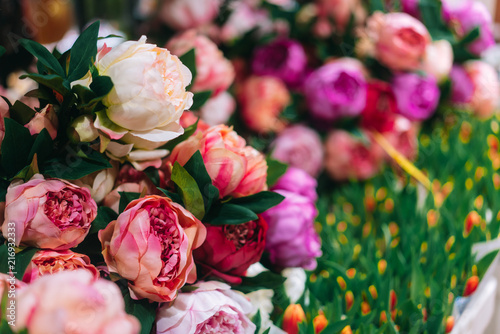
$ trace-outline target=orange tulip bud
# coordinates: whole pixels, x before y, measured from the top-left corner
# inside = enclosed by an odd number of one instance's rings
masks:
[[[479,283],[479,277],[477,276],[471,276],[466,282],[464,291],[463,296],[465,297],[469,296],[475,292]]]
[[[323,312],[320,310],[318,315],[313,319],[313,323],[314,329],[316,334],[320,333],[328,324],[328,321],[325,316]]]
[[[450,333],[452,330],[454,326],[454,318],[453,316],[449,316],[446,320],[445,331],[445,333]]]
[[[282,326],[283,330],[290,334],[298,334],[299,330],[298,328],[298,324],[304,321],[306,318],[305,314],[300,304],[290,304],[286,309],[284,313]]]

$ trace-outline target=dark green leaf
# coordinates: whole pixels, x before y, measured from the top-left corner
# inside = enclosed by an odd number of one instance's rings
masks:
[[[32,79],[38,83],[56,91],[64,95],[68,92],[68,90],[64,85],[63,83],[64,81],[60,76],[52,74],[45,75],[33,73],[29,74],[25,74],[20,77],[21,79],[28,78]]]
[[[140,193],[134,192],[119,192],[120,195],[119,210],[120,213],[124,211],[127,206],[130,202],[139,198],[140,198]]]
[[[275,289],[282,285],[286,279],[280,275],[269,271],[265,271],[254,277],[242,277],[242,282],[239,286],[234,286],[233,288],[246,293],[262,289]]]
[[[179,57],[180,61],[186,66],[188,67],[192,74],[192,79],[191,84],[185,89],[189,90],[195,80],[197,74],[196,65],[195,49],[193,48],[187,52],[183,55]]]
[[[110,38],[122,38],[122,39],[125,37],[118,35],[114,34],[110,34],[104,37],[98,37],[98,40],[102,40]]]
[[[97,53],[97,41],[100,22],[96,21],[83,31],[72,46],[67,80],[70,82],[83,78],[94,63]]]
[[[39,163],[43,163],[47,159],[49,158],[53,150],[53,141],[47,129],[45,127],[36,137],[36,138],[28,156],[28,161],[32,161],[34,154],[37,154],[37,158]]]
[[[385,12],[384,3],[382,0],[369,0],[369,5],[370,13],[372,13],[376,11],[380,11]]]
[[[110,77],[106,76],[98,76],[91,79],[93,80],[90,86],[90,87],[98,97],[102,97],[101,98],[105,96],[111,91],[113,87],[113,83]]]
[[[110,168],[111,166],[108,160],[100,153],[89,148],[86,149],[87,154],[83,154],[82,150],[76,152],[68,146],[68,148],[63,155],[49,160],[40,166],[40,171],[44,174],[46,174],[52,177],[74,180],[100,170]]]
[[[5,135],[1,145],[1,164],[2,166],[9,176],[13,176],[28,164],[28,157],[33,143],[33,139],[28,129],[13,120],[8,118],[4,118],[5,126]]]
[[[0,333],[5,334],[17,334],[15,333],[14,333],[11,327],[8,323],[8,321],[4,318],[2,318],[0,328]],[[27,332],[24,330],[22,332],[17,333],[18,334],[25,334],[23,332]],[[2,304],[5,308],[7,305],[2,303]],[[5,294],[7,294],[7,291],[5,291]],[[3,311],[2,314],[5,314]]]
[[[242,206],[226,203],[224,203],[210,212],[209,218],[203,220],[213,225],[233,225],[245,223],[251,221],[258,219],[258,216],[252,211]]]
[[[55,73],[62,77],[65,77],[65,73],[62,67],[56,58],[42,45],[34,41],[26,39],[23,39],[19,41],[22,46],[29,52],[38,59],[39,62]]]
[[[262,333],[265,334],[269,334],[271,329],[272,328],[268,328]]]
[[[197,183],[204,200],[205,206],[205,213],[208,213],[213,203],[219,199],[219,192],[217,188],[213,185],[210,177],[207,171],[202,157],[200,152],[197,150],[184,166],[188,173],[193,176]]]
[[[268,157],[266,160],[268,166],[267,175],[267,181],[268,187],[272,187],[278,180],[282,175],[286,173],[288,166],[288,165],[277,160],[271,159],[273,158]]]
[[[10,117],[14,120],[22,125],[24,125],[28,123],[33,117],[35,114],[37,112],[19,100],[18,99],[10,109]]]
[[[263,212],[274,206],[278,205],[280,203],[284,200],[284,196],[281,195],[275,192],[267,191],[262,191],[258,193],[250,196],[235,198],[227,203],[236,204],[242,206],[258,214]]]
[[[21,280],[27,267],[31,261],[34,255],[39,249],[35,248],[27,248],[16,254],[15,259],[16,274],[15,275],[17,279]]]
[[[444,39],[450,42],[454,42],[454,37],[452,33],[443,20],[442,13],[442,4],[440,0],[419,0],[418,5],[419,5],[420,13],[423,22],[427,28],[433,40],[439,40]]]
[[[127,287],[121,290],[124,298],[125,304],[125,311],[129,314],[134,316],[140,321],[141,327],[141,334],[150,334],[156,317],[156,311],[158,307],[158,303],[154,302],[152,303],[147,299],[135,300],[130,297],[130,293]]]
[[[160,176],[158,171],[159,170],[153,167],[148,167],[148,168],[144,170],[144,172],[155,186],[159,186],[160,184]]]
[[[0,272],[3,273],[7,273],[9,272],[8,261],[8,247],[6,243],[2,243],[0,246]],[[6,235],[5,237],[7,238],[8,236]]]
[[[0,57],[1,57],[5,54],[6,50],[5,47],[1,46],[0,47]]]
[[[171,151],[180,143],[184,141],[190,137],[192,135],[193,135],[197,128],[198,123],[198,119],[196,122],[185,129],[184,128],[184,133],[180,136],[170,141],[160,148],[165,149]]]
[[[201,92],[195,93],[193,97],[193,104],[191,108],[191,110],[199,110],[207,101],[211,96],[212,95],[212,91],[203,91]]]
[[[160,187],[156,188],[161,191],[166,196],[176,203],[183,205],[183,203],[182,199],[179,195],[179,194],[171,192],[165,189],[159,188]]]
[[[205,211],[203,198],[197,183],[193,177],[186,171],[186,169],[177,162],[175,162],[172,171],[171,179],[177,186],[180,194],[183,200],[184,205],[186,209],[192,213],[196,217],[201,220],[205,216]]]
[[[117,219],[118,215],[115,211],[108,207],[101,206],[98,210],[98,213],[94,221],[92,222],[89,234],[97,233],[98,231],[103,229],[112,221]]]

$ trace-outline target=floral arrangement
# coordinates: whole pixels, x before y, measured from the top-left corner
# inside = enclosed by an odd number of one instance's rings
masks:
[[[48,330],[93,333],[347,333],[450,332],[496,254],[474,261],[472,244],[494,238],[499,226],[493,217],[499,165],[497,120],[481,122],[496,113],[500,86],[495,68],[479,59],[493,43],[490,17],[481,4],[467,0],[458,6],[436,0],[394,2],[243,0],[239,1],[138,1],[137,14],[145,23],[139,28],[149,36],[123,42],[93,22],[78,36],[73,32],[60,42],[46,47],[28,39],[19,44],[37,59],[36,69],[20,76],[29,88],[20,93],[11,88],[3,91],[5,105],[0,107],[0,199],[3,260],[0,264],[2,301],[1,333],[44,333]],[[465,164],[466,172],[449,179],[450,173]],[[473,159],[458,152],[477,152],[480,156]],[[464,202],[449,200],[452,193]]]

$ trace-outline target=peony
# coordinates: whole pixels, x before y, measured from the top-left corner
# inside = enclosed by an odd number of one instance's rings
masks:
[[[102,202],[107,195],[112,191],[115,183],[115,180],[118,174],[118,165],[116,161],[111,161],[112,167],[99,171],[92,173],[77,180],[74,180],[74,183],[82,187],[89,189],[91,195],[94,200],[98,203]]]
[[[170,140],[175,138],[183,133],[183,129],[179,124],[179,119],[184,111],[192,105],[192,93],[186,91],[186,86],[191,82],[191,74],[187,67],[182,64],[179,59],[168,51],[147,43],[144,35],[139,41],[129,41],[121,44],[107,52],[100,52],[96,65],[99,74],[103,76],[109,76],[115,85],[110,93],[104,98],[103,104],[108,108],[97,113],[97,119],[93,125],[112,141],[106,146],[108,156],[116,160],[128,160],[136,164],[137,169],[143,169],[149,166],[159,167],[162,158],[169,152],[161,149],[155,150]]]
[[[308,106],[314,118],[324,121],[333,121],[343,117],[353,117],[357,116],[361,113],[365,106],[367,87],[366,81],[364,77],[362,64],[356,60],[347,58],[343,58],[324,65],[313,72],[306,81],[304,85],[304,91]]]
[[[177,295],[177,291],[186,283],[194,283],[196,279],[196,269],[191,252],[205,241],[206,230],[202,223],[177,203],[172,202],[169,198],[152,195],[131,202],[117,220],[113,221],[103,230],[99,231],[99,239],[102,245],[103,255],[110,272],[114,272],[128,280],[132,298],[136,299],[145,298],[159,302],[172,301]]]
[[[224,57],[223,53],[218,49],[217,45],[205,36],[198,33],[194,29],[185,32],[173,38],[167,43],[166,47],[173,55],[181,56],[190,50],[194,48],[196,57],[196,67],[197,73],[192,88],[193,92],[208,91],[213,91],[213,97],[228,89],[234,80],[235,74],[234,69],[230,61]]]
[[[247,33],[253,30],[257,31],[261,35],[272,32],[273,28],[273,23],[267,10],[254,6],[253,6],[245,1],[235,1],[230,4],[231,12],[229,16],[221,28],[219,36],[223,42],[230,42],[242,37]]]
[[[470,101],[470,105],[475,115],[482,118],[491,116],[498,107],[500,88],[498,74],[494,67],[482,61],[468,61],[462,65],[473,83],[474,90]]]
[[[230,290],[229,286],[223,283],[217,282],[199,282],[194,286],[198,289],[188,293],[180,293],[176,300],[170,304],[163,304],[157,312],[156,323],[157,333],[182,334],[225,333],[251,334],[255,333],[256,327],[248,318],[247,315],[252,312],[252,306],[248,300],[241,293]]]
[[[250,146],[246,146],[245,140],[229,127],[224,125],[218,125],[197,133],[175,147],[172,152],[169,159],[171,163],[177,162],[181,165],[185,164],[195,152],[199,150],[203,158],[207,171],[211,178],[213,183],[219,190],[220,198],[228,196],[241,197],[251,195],[267,189],[267,164],[262,154]]]
[[[237,97],[241,107],[242,117],[247,127],[259,133],[274,132],[279,132],[284,129],[286,123],[278,117],[284,109],[291,101],[291,97],[289,92],[284,83],[279,79],[269,76],[260,77],[256,76],[251,76],[242,83],[238,90]]]
[[[329,134],[325,144],[325,168],[330,177],[335,180],[342,181],[353,179],[358,180],[363,180],[368,179],[374,176],[380,171],[383,162],[384,154],[378,145],[371,142],[365,142],[361,139],[356,138],[348,132],[343,130],[334,130]],[[364,130],[360,130],[363,134],[367,134]]]
[[[317,212],[314,202],[307,198],[296,193],[284,190],[274,190],[286,198],[279,204],[264,212],[262,216],[269,225],[266,241],[266,251],[269,251],[270,261],[279,268],[292,267],[302,267],[309,270],[313,270],[316,266],[316,258],[322,255],[319,237],[314,229],[314,222]]]
[[[44,128],[47,130],[51,138],[55,139],[57,135],[58,119],[54,109],[53,105],[49,104],[43,108],[40,112],[35,113],[34,117],[24,126],[29,129],[31,135],[39,134]]]
[[[319,37],[327,37],[335,30],[343,32],[351,19],[351,15],[354,15],[355,23],[358,24],[364,21],[366,16],[366,12],[360,0],[315,0],[315,4],[318,12],[318,19],[314,28]],[[332,21],[333,23],[335,27],[332,27]]]
[[[221,4],[221,0],[205,0],[201,1],[197,0],[164,0],[160,12],[160,17],[164,23],[177,30],[185,30],[191,28],[196,28],[210,22],[217,17]]]
[[[283,174],[273,186],[270,190],[284,190],[296,193],[309,199],[315,203],[318,197],[316,190],[317,186],[317,180],[301,169],[289,166],[285,174]]]
[[[273,76],[278,78],[290,86],[294,87],[300,84],[305,74],[307,63],[307,57],[303,47],[299,42],[289,39],[279,39],[257,49],[254,54],[252,62],[252,67],[253,73],[259,76]]]
[[[6,197],[5,220],[2,226],[2,235],[7,235],[10,228],[15,227],[16,245],[32,246],[44,249],[64,250],[77,246],[87,236],[91,223],[97,215],[97,205],[86,188],[81,188],[63,180],[55,179],[45,179],[38,173],[29,181],[25,183],[14,181],[8,188]]]
[[[419,1],[417,0],[403,0],[401,1],[402,11],[416,18],[419,18],[420,16]]]
[[[459,36],[465,36],[475,28],[479,27],[479,37],[472,42],[468,47],[469,51],[478,56],[495,44],[493,33],[493,24],[491,15],[484,3],[470,0],[465,0],[460,2],[455,2],[456,6],[447,1],[448,17],[448,23],[455,27],[456,31]]]
[[[236,107],[236,103],[234,99],[230,93],[226,92],[222,92],[215,97],[210,98],[200,109],[200,116],[203,121],[209,125],[213,126],[227,123],[234,112]]]
[[[206,130],[211,127],[202,119],[201,119],[197,116],[191,111],[185,111],[181,117],[180,119],[180,123],[183,128],[186,128],[192,125],[198,121],[197,128],[195,132],[195,133]],[[219,94],[218,98],[223,95],[224,94]]]
[[[465,69],[465,68],[459,65],[454,65],[450,73],[451,89],[451,102],[456,105],[460,105],[469,103],[471,101],[474,90],[474,85],[471,78]]]
[[[379,62],[394,71],[398,71],[415,70],[419,68],[427,47],[431,40],[429,33],[424,25],[419,21],[413,17],[405,13],[393,13],[383,14],[377,11],[367,20],[367,33],[375,45],[375,56]]]
[[[439,40],[435,41],[427,47],[426,52],[423,59],[422,68],[423,71],[435,77],[440,83],[447,79],[450,72],[452,68],[453,62],[453,50],[451,44],[446,40]]]
[[[323,154],[323,149],[320,137],[314,130],[303,125],[294,125],[282,131],[271,145],[272,149],[272,157],[288,164],[293,167],[300,168],[316,178],[322,168]]]
[[[367,91],[367,96],[366,105],[361,116],[361,126],[365,129],[381,132],[391,131],[393,128],[397,110],[397,105],[391,85],[385,81],[374,80],[369,83]]]
[[[94,278],[98,279],[100,275],[96,267],[92,265],[88,256],[83,254],[75,253],[69,250],[60,251],[42,250],[36,253],[31,260],[26,269],[23,278],[23,282],[29,283],[45,275],[55,274],[62,271],[71,271],[79,269],[84,269],[92,273]]]
[[[194,251],[194,258],[202,274],[206,276],[210,275],[219,277],[230,283],[235,284],[241,283],[241,278],[245,273],[249,266],[259,261],[264,250],[267,228],[267,224],[260,216],[258,220],[236,225],[227,225],[215,226],[207,225],[207,238],[201,247]]]
[[[140,324],[136,318],[126,313],[123,297],[117,285],[104,279],[96,279],[89,271],[83,270],[61,272],[53,275],[44,276],[38,279],[18,292],[17,299],[17,313],[15,327],[16,331],[25,329],[31,334],[65,333],[112,334],[118,333],[123,334],[136,334],[140,332]]]
[[[432,76],[423,76],[413,73],[407,73],[394,76],[392,85],[398,108],[398,112],[411,120],[421,121],[430,118],[436,110],[439,101],[440,91],[436,79]]]

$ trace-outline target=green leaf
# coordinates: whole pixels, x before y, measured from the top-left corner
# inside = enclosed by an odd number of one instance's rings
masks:
[[[62,67],[56,58],[42,45],[34,41],[26,39],[21,39],[19,42],[25,49],[38,59],[39,62],[52,71],[57,74],[61,77],[65,77],[65,73]]]
[[[28,164],[28,158],[33,142],[32,136],[30,134],[29,130],[10,118],[4,118],[5,126],[5,135],[1,145],[1,164],[2,166],[9,176],[13,176]]]
[[[169,198],[176,203],[183,205],[183,203],[182,199],[179,195],[179,194],[171,192],[165,189],[159,188],[160,187],[156,188],[161,191],[165,196]]]
[[[277,160],[273,159],[269,156],[266,160],[268,166],[267,175],[267,181],[268,187],[272,187],[278,180],[280,177],[286,173],[288,166],[288,165]]]
[[[83,78],[88,72],[90,68],[93,64],[97,55],[97,41],[100,22],[96,21],[83,31],[72,46],[67,80],[70,82]]]
[[[125,306],[125,311],[129,314],[134,316],[140,321],[141,327],[141,334],[150,334],[156,317],[156,311],[158,307],[158,303],[154,302],[152,303],[147,299],[135,300],[130,297],[130,293],[127,286],[121,290],[124,298]]]
[[[267,210],[272,207],[276,206],[284,200],[284,196],[272,191],[261,191],[259,193],[245,197],[235,198],[227,202],[231,204],[236,204],[244,207],[252,211],[257,214],[261,213]]]
[[[53,150],[53,141],[47,129],[45,128],[37,135],[32,147],[28,156],[28,161],[32,160],[35,154],[37,154],[37,159],[39,163],[43,163],[45,160],[49,158]]]
[[[22,125],[26,124],[33,118],[36,113],[37,112],[19,100],[18,99],[10,109],[9,108],[11,118]]]
[[[203,220],[213,225],[233,225],[245,223],[251,221],[258,219],[258,216],[252,211],[242,206],[236,205],[234,204],[224,203],[210,212],[210,216]]]
[[[443,20],[442,15],[442,5],[440,0],[419,0],[418,5],[419,5],[420,13],[423,22],[427,28],[433,40],[439,40],[444,39],[450,42],[454,42],[454,37],[452,33]]]
[[[3,273],[7,274],[9,272],[8,261],[8,247],[6,243],[2,243],[1,245],[0,243],[0,272]]]
[[[265,289],[270,289],[274,290],[284,283],[284,281],[287,279],[278,274],[274,273],[270,271],[265,271],[254,277],[242,277],[242,282],[239,286],[235,286],[232,288],[242,292],[247,293],[258,290]]]
[[[202,157],[200,152],[196,151],[193,155],[184,166],[184,167],[188,172],[196,180],[199,189],[203,197],[204,202],[205,206],[205,213],[207,214],[210,210],[215,201],[219,200],[219,191],[214,185],[213,187],[212,181],[207,171]]]
[[[0,47],[0,57],[1,57],[5,54],[6,50],[5,47],[1,46]]]
[[[0,333],[5,334],[15,334],[17,333],[14,333],[11,327],[8,323],[8,321],[4,318],[2,318],[0,328]],[[6,305],[2,303],[3,307],[6,307]],[[17,334],[22,334],[22,332],[18,332]],[[5,294],[7,294],[7,290],[6,289]],[[2,314],[7,314],[4,312],[2,312]],[[26,330],[22,331],[25,332],[25,331]],[[4,309],[3,311],[5,311]]]
[[[384,4],[382,0],[369,0],[369,5],[370,13],[372,13],[376,11],[380,11],[385,12]]]
[[[98,231],[103,229],[106,228],[108,224],[112,221],[117,219],[118,215],[115,211],[108,207],[100,206],[102,207],[99,207],[97,215],[94,221],[92,222],[91,227],[89,231],[89,234],[97,233]]]
[[[193,104],[191,108],[189,109],[194,110],[199,110],[207,101],[211,96],[212,95],[212,91],[203,91],[201,92],[195,93],[193,97]]]
[[[104,97],[111,91],[113,87],[113,83],[110,77],[106,76],[96,76],[98,77],[93,76],[92,81],[90,85],[90,87],[94,92],[97,96],[97,97],[102,99]]]
[[[140,198],[140,193],[134,192],[119,192],[120,195],[119,210],[120,213],[124,211],[129,203],[132,201],[137,199]]]
[[[16,263],[15,264],[16,270],[15,277],[20,280],[21,280],[27,267],[31,261],[34,255],[39,249],[35,248],[27,248],[16,254],[15,259]]]
[[[67,94],[68,90],[64,85],[64,81],[63,78],[57,75],[51,74],[44,75],[42,74],[30,73],[32,74],[27,74],[20,76],[21,79],[28,78],[32,79],[38,83],[56,91],[63,95]]]
[[[187,52],[183,55],[179,57],[180,61],[191,71],[192,75],[192,77],[191,84],[186,87],[186,90],[189,90],[194,82],[197,74],[196,63],[195,49],[193,48]]]
[[[184,133],[180,136],[170,141],[161,147],[161,149],[165,149],[171,151],[180,143],[186,140],[192,135],[196,132],[197,127],[199,120],[199,118],[195,123],[184,129]]]
[[[186,209],[192,213],[196,217],[201,220],[205,216],[205,211],[203,198],[197,183],[195,179],[186,171],[186,169],[177,162],[175,162],[172,171],[171,179],[177,186],[183,200],[184,205]]]

